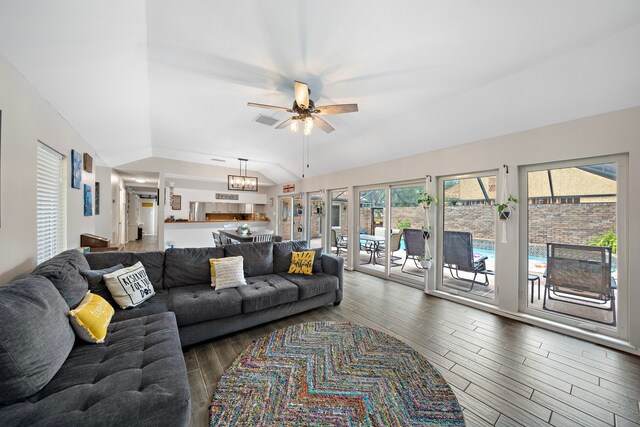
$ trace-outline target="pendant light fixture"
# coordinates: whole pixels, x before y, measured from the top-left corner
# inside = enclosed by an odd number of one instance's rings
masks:
[[[258,178],[256,177],[247,176],[247,167],[248,159],[238,158],[240,162],[240,175],[228,175],[228,190],[245,191],[258,191]],[[242,169],[244,161],[244,175]]]

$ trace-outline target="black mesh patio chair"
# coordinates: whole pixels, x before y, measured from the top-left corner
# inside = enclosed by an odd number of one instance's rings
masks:
[[[471,291],[476,283],[485,287],[489,285],[488,275],[493,273],[487,270],[485,262],[487,257],[474,258],[473,249],[473,238],[471,232],[445,231],[443,245],[443,261],[444,267],[449,269],[451,275],[454,279],[470,283],[471,285],[467,292]],[[472,279],[463,278],[459,275],[460,271],[474,274]],[[477,281],[476,279],[479,274],[484,275],[484,282]]]
[[[418,263],[419,259],[423,259],[425,254],[424,246],[425,244],[426,233],[420,229],[405,229],[403,230],[405,242],[405,259],[400,270],[407,274],[416,275],[422,277],[422,274],[413,273],[404,271],[407,260],[412,259],[417,269],[424,269],[421,264]]]
[[[611,323],[605,322],[598,322],[616,325],[615,292],[617,285],[611,274],[611,247],[600,247],[551,243],[547,243],[547,266],[543,309],[559,312],[548,307],[547,302],[549,300],[581,305],[593,308],[611,311],[613,319]],[[571,313],[566,313],[576,317],[591,320],[594,320]]]

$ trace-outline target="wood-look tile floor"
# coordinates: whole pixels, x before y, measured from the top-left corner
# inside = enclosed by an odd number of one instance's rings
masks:
[[[242,350],[254,340],[273,331],[296,323],[323,320],[343,321],[360,324],[386,332],[407,343],[426,357],[442,374],[452,387],[463,407],[467,426],[543,426],[635,426],[640,425],[640,357],[634,356],[427,295],[416,289],[355,272],[345,272],[345,297],[340,307],[327,306],[184,349],[192,399],[191,426],[204,426],[208,424],[208,406],[215,387],[224,370]]]

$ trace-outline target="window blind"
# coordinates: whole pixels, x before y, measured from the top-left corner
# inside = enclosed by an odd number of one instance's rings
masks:
[[[64,157],[60,154],[42,143],[39,143],[37,153],[37,262],[40,263],[49,259],[65,249],[66,243],[66,219],[65,210],[66,202]]]

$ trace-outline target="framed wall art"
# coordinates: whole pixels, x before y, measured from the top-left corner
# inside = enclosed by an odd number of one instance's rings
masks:
[[[93,160],[91,156],[87,153],[84,153],[83,158],[83,168],[86,172],[91,173],[93,173]]]
[[[171,201],[171,206],[172,210],[181,210],[181,196],[179,195],[174,195]]]
[[[81,188],[82,170],[82,158],[80,153],[76,150],[72,150],[71,153],[72,171],[71,184],[72,188],[79,189]]]
[[[87,184],[84,184],[84,216],[92,216],[93,206],[93,198],[91,186]]]
[[[99,216],[100,212],[100,182],[95,182],[95,194],[94,198],[95,198],[94,204],[95,208],[94,214]]]

